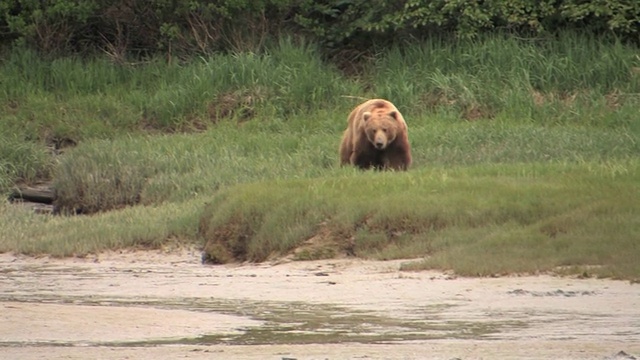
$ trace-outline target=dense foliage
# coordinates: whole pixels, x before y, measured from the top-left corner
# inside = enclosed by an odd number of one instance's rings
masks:
[[[633,0],[545,0],[541,1],[515,0],[476,1],[458,0],[404,0],[400,1],[328,0],[317,1],[307,0],[200,0],[180,1],[152,0],[143,2],[128,0],[10,0],[0,2],[0,43],[23,42],[47,52],[101,50],[120,60],[127,54],[161,52],[169,55],[224,50],[255,50],[261,48],[269,37],[285,30],[305,34],[333,49],[344,48],[363,48],[374,43],[382,43],[411,38],[422,38],[435,34],[448,34],[464,38],[474,37],[479,33],[497,30],[529,34],[546,34],[569,28],[576,28],[596,34],[610,33],[637,42],[640,31],[640,2]]]

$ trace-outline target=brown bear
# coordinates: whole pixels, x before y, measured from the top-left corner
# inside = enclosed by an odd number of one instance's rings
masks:
[[[350,114],[348,118],[348,126],[344,133],[340,147],[341,165],[352,165],[362,169],[374,168],[380,170],[390,169],[395,170],[407,170],[412,161],[410,144],[408,138],[408,130],[405,120],[399,111],[391,102],[381,99],[373,99],[358,105]]]

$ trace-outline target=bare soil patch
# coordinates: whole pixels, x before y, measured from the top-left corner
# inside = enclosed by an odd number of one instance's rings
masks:
[[[621,281],[534,276],[487,278],[462,278],[440,272],[400,272],[401,261],[380,262],[351,259],[253,264],[204,266],[200,264],[200,252],[191,250],[106,253],[81,259],[35,258],[0,253],[0,354],[10,359],[73,359],[77,358],[134,359],[186,358],[191,359],[455,359],[629,359],[640,356],[640,286]]]

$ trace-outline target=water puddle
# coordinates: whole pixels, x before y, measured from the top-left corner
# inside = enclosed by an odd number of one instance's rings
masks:
[[[46,345],[67,346],[139,346],[188,344],[193,345],[223,344],[234,345],[287,344],[322,344],[352,342],[363,343],[383,343],[435,339],[478,339],[510,329],[526,327],[525,321],[447,321],[440,313],[451,306],[442,304],[420,309],[409,319],[386,316],[378,312],[352,309],[328,304],[310,304],[302,302],[286,302],[191,298],[176,298],[168,299],[66,296],[18,296],[5,294],[0,297],[0,302],[50,304],[101,307],[190,311],[196,317],[200,314],[214,313],[252,320],[256,325],[233,328],[231,332],[202,334],[194,337],[164,338],[128,341],[48,341],[0,342],[0,346]]]

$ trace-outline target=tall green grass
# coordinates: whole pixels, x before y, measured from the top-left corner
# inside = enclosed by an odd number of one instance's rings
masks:
[[[313,116],[326,117],[323,108],[334,110],[341,105],[345,110],[354,104],[341,96],[360,93],[360,84],[342,76],[335,67],[322,62],[319,52],[313,45],[282,38],[263,54],[244,53],[214,55],[207,58],[196,58],[181,64],[168,64],[158,59],[152,59],[145,63],[122,65],[110,63],[105,59],[81,59],[75,58],[43,59],[36,52],[17,48],[0,59],[0,108],[7,111],[0,111],[0,141],[7,142],[14,139],[52,147],[64,141],[87,142],[97,139],[111,139],[132,134],[149,134],[201,131],[229,118],[244,121],[258,119],[269,124],[256,125],[267,128],[294,116],[309,119],[295,126],[300,129],[316,129],[326,125],[324,121],[314,121]],[[22,165],[9,154],[0,153],[8,168],[44,165],[38,162]],[[20,179],[10,171],[1,171],[0,176],[4,187]],[[46,164],[39,172],[46,173],[50,171]]]
[[[567,33],[557,38],[525,40],[507,36],[499,36],[456,42],[434,40],[423,43],[399,45],[378,57],[369,71],[373,91],[380,96],[394,99],[399,108],[418,114],[426,110],[447,114],[453,118],[462,117],[472,120],[498,117],[520,122],[533,122],[539,124],[569,124],[603,126],[607,127],[628,126],[635,122],[635,110],[639,102],[640,76],[632,70],[640,65],[637,50],[619,43]]]
[[[4,136],[0,136],[0,169],[0,195],[6,194],[13,185],[18,182],[23,183],[33,183],[45,179],[50,179],[54,168],[55,162],[48,150],[34,143],[25,141],[9,134],[5,134]]]
[[[115,64],[101,58],[90,59],[68,58],[44,59],[32,51],[16,48],[0,58],[0,106],[7,110],[2,112],[2,130],[33,139],[70,138],[77,140],[116,137],[124,132],[154,130],[169,131],[199,129],[211,126],[223,117],[291,119],[305,114],[309,123],[314,120],[310,114],[329,109],[349,109],[358,101],[343,96],[388,98],[407,114],[418,115],[426,113],[454,118],[503,118],[526,123],[591,125],[612,127],[633,126],[640,88],[640,76],[632,69],[640,66],[636,48],[618,43],[576,34],[566,34],[557,38],[524,40],[505,36],[488,36],[472,41],[449,42],[435,38],[422,43],[408,43],[381,52],[366,64],[364,72],[348,78],[333,65],[324,61],[318,48],[311,44],[286,38],[273,42],[264,53],[219,54],[178,63],[167,63],[159,58],[136,64]]]
[[[254,115],[281,117],[326,107],[335,107],[342,95],[350,95],[360,91],[360,85],[342,76],[335,67],[322,62],[319,51],[312,45],[284,38],[263,54],[246,53],[213,55],[207,58],[196,58],[181,64],[167,64],[156,58],[141,64],[120,65],[111,63],[104,59],[63,58],[51,60],[41,59],[35,52],[17,48],[1,61],[0,103],[12,107],[11,115],[3,119],[8,129],[15,132],[22,130],[36,138],[69,137],[77,140],[110,137],[134,130],[156,129],[164,131],[187,130],[194,126],[201,128],[216,122],[220,116],[238,116],[244,106]],[[31,123],[25,124],[24,120],[29,118]]]
[[[319,177],[335,171],[338,166],[337,154],[341,128],[345,126],[344,114],[330,113],[324,121],[327,129],[290,129],[287,123],[271,123],[267,126],[258,124],[239,127],[227,122],[206,133],[127,137],[83,144],[68,152],[57,167],[54,178],[58,196],[57,205],[65,212],[79,210],[88,214],[129,205],[184,201],[193,197],[212,195],[222,187],[245,183],[277,179]],[[433,167],[483,164],[570,163],[626,161],[640,157],[640,143],[623,130],[614,130],[594,128],[577,128],[565,126],[546,127],[488,122],[462,123],[452,124],[444,120],[435,120],[428,117],[414,117],[410,132],[413,145],[414,169]]]
[[[305,137],[299,132],[249,130],[229,124],[223,124],[209,132],[189,135],[181,134],[154,136],[125,137],[109,141],[99,141],[81,145],[69,152],[56,168],[54,185],[57,190],[57,204],[63,212],[79,210],[88,213],[113,209],[126,205],[145,204],[159,204],[167,201],[178,202],[215,193],[222,186],[268,179],[292,177],[312,177],[321,174],[336,164],[335,157],[338,144],[333,133],[327,132],[308,133]]]

